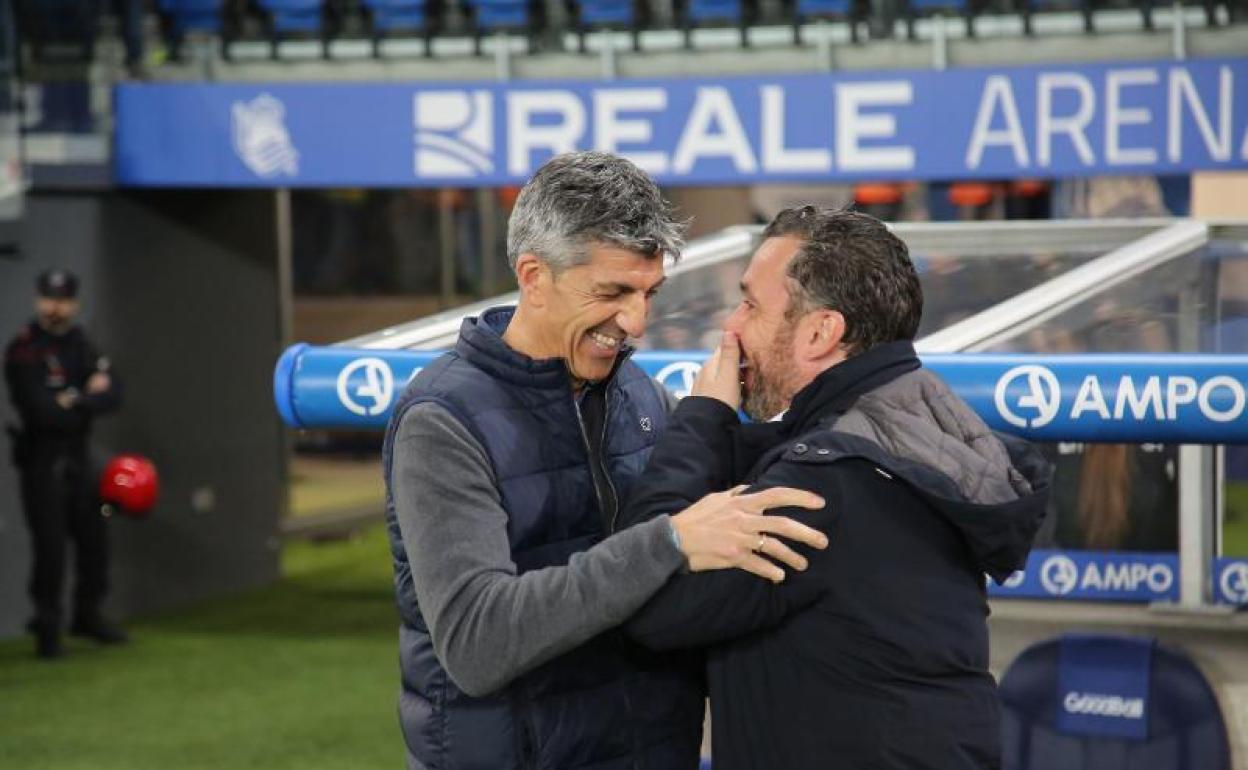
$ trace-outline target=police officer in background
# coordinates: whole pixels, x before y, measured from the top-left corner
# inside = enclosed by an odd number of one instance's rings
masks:
[[[62,605],[67,540],[73,539],[77,576],[70,632],[108,645],[126,642],[126,634],[103,618],[99,609],[107,587],[107,548],[105,524],[97,499],[95,475],[88,468],[87,438],[94,417],[115,410],[120,404],[120,387],[107,359],[99,354],[75,322],[79,310],[77,277],[66,269],[50,269],[37,278],[36,318],[21,328],[5,350],[4,374],[10,398],[21,420],[21,429],[10,426],[14,460],[19,472],[22,499],[33,548],[32,570],[29,589],[36,613],[27,628],[36,636],[37,655],[53,659],[61,654]]]

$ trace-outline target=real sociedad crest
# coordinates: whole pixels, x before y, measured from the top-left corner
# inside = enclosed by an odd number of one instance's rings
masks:
[[[266,92],[248,102],[236,101],[231,107],[233,147],[239,158],[253,173],[263,178],[271,178],[279,175],[294,176],[298,173],[299,156],[285,123],[285,105],[279,100]]]

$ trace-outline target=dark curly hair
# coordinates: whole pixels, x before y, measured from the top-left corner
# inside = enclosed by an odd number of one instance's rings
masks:
[[[852,355],[864,352],[880,344],[901,340],[913,340],[919,327],[923,302],[921,286],[906,245],[880,221],[868,215],[848,210],[833,210],[804,206],[781,211],[764,231],[764,238],[789,236],[799,238],[803,243],[787,267],[791,297],[788,312],[791,318],[819,308],[837,310],[845,318],[846,332],[843,340]]]

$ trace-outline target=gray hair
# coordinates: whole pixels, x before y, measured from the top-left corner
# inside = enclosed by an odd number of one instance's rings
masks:
[[[663,197],[652,179],[627,159],[603,152],[577,152],[557,156],[543,165],[521,191],[510,217],[507,244],[508,259],[513,270],[521,254],[533,254],[552,267],[555,272],[588,262],[591,244],[606,244],[650,257],[679,259],[684,225],[674,220],[671,206]]]

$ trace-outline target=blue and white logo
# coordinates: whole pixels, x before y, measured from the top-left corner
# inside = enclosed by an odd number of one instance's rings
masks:
[[[417,92],[414,99],[414,140],[415,144],[414,169],[417,177],[433,177],[470,178],[492,174],[494,170],[493,156],[494,146],[493,96],[489,90],[432,91]]]
[[[1219,586],[1227,600],[1235,604],[1248,604],[1248,563],[1239,562],[1228,565],[1222,572],[1219,582]]]
[[[1029,364],[1015,367],[1006,372],[997,383],[994,395],[995,405],[1000,415],[1008,424],[1022,428],[1039,428],[1049,423],[1057,416],[1060,405],[1060,386],[1057,378],[1051,370],[1043,366]],[[1026,393],[1011,402],[1009,396],[1012,388],[1018,380],[1024,380]],[[1026,414],[1019,414],[1019,410],[1026,410]]]
[[[692,391],[694,383],[701,368],[701,364],[693,361],[679,361],[666,365],[655,375],[655,379],[680,399],[687,397]]]
[[[1024,584],[1026,580],[1026,570],[1020,570],[1011,574],[1002,585],[1003,588],[1010,589],[1018,588]]]
[[[1066,556],[1060,554],[1049,557],[1042,565],[1040,571],[1040,579],[1045,591],[1052,595],[1062,596],[1068,594],[1075,589],[1079,581],[1079,571],[1073,560]]]
[[[382,414],[390,407],[394,392],[394,378],[389,366],[382,358],[368,357],[354,361],[342,369],[336,384],[337,394],[342,406],[352,413],[361,416],[374,416]],[[362,399],[366,399],[372,403],[362,403]],[[363,377],[355,376],[358,371]]]
[[[286,107],[280,100],[266,92],[248,102],[234,101],[231,108],[232,135],[233,147],[238,157],[248,169],[261,178],[271,178],[281,175],[294,177],[298,172],[299,153],[295,147],[285,121]]]

